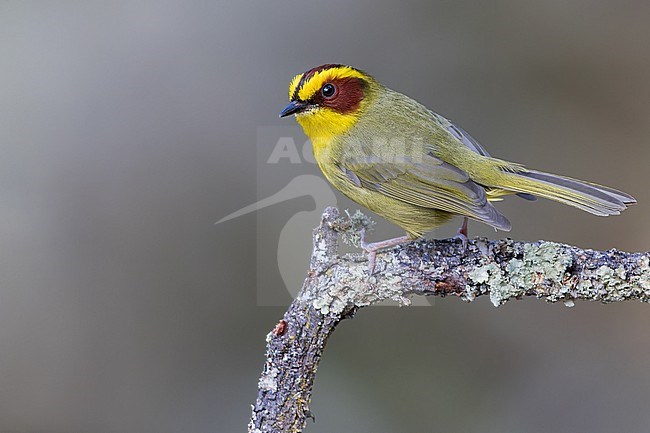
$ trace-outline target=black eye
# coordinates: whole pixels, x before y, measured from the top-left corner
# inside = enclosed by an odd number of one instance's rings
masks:
[[[321,91],[322,95],[327,98],[331,97],[335,94],[336,90],[335,86],[330,83],[326,83],[323,87]]]

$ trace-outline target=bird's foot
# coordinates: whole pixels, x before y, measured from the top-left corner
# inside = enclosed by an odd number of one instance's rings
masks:
[[[455,235],[453,239],[458,239],[461,241],[462,251],[463,255],[465,253],[467,248],[468,242],[468,218],[464,216],[463,221],[463,222],[461,226],[458,230],[456,235]]]
[[[402,244],[411,240],[409,236],[407,235],[386,240],[372,243],[367,243],[365,239],[365,228],[361,230],[361,239],[360,244],[361,248],[367,252],[368,258],[369,274],[373,276],[375,269],[376,257],[377,251],[381,249],[393,247]]]

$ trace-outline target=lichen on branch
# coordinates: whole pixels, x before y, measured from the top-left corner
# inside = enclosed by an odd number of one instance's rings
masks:
[[[309,406],[315,373],[328,338],[341,320],[352,316],[360,308],[391,300],[401,305],[409,305],[413,296],[440,296],[455,295],[469,302],[485,294],[495,306],[527,296],[572,306],[577,299],[606,303],[630,300],[650,301],[650,257],[648,253],[626,253],[615,250],[603,251],[586,250],[563,244],[541,241],[533,243],[479,238],[469,241],[466,248],[456,239],[416,241],[378,254],[374,273],[369,276],[367,262],[361,254],[338,255],[339,232],[351,243],[358,239],[358,231],[371,225],[368,218],[359,213],[342,217],[336,208],[327,208],[318,227],[314,230],[311,263],[303,287],[279,323],[267,337],[267,349],[264,370],[258,384],[258,395],[249,425],[249,433],[301,432],[311,414]]]

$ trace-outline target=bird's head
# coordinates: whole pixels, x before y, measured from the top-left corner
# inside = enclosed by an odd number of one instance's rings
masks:
[[[289,86],[289,98],[290,102],[280,114],[280,118],[294,114],[298,122],[311,140],[329,140],[346,132],[357,122],[365,107],[371,98],[376,82],[372,77],[364,72],[346,65],[334,64],[326,64],[311,69],[294,77]]]

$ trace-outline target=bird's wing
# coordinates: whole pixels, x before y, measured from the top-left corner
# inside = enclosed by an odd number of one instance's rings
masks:
[[[466,172],[436,157],[431,153],[427,153],[420,157],[400,157],[389,161],[373,155],[349,159],[338,164],[348,180],[357,186],[382,193],[391,198],[420,207],[435,209],[469,217],[503,230],[510,230],[510,222],[488,202],[485,189],[470,179]]]
[[[450,121],[449,120],[447,125],[445,125],[447,131],[460,141],[467,147],[478,154],[483,156],[490,157],[490,155],[484,147],[475,139],[468,133],[461,128]]]
[[[482,156],[490,157],[490,155],[487,151],[481,144],[462,128],[445,118],[439,115],[437,115],[439,120],[449,133],[474,152]],[[487,192],[491,200],[499,200],[500,197],[512,194],[512,192],[498,189],[489,189]],[[534,201],[537,199],[534,195],[526,193],[516,193],[517,196],[530,201]]]

